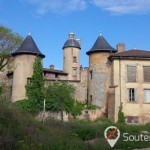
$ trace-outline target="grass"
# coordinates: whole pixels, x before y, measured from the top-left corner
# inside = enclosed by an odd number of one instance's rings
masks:
[[[15,107],[8,103],[0,102],[0,149],[3,150],[29,150],[27,149],[34,150],[97,150],[101,149],[107,150],[111,149],[104,137],[104,131],[108,126],[113,125],[117,126],[120,130],[121,134],[122,133],[128,133],[131,135],[140,135],[142,130],[150,132],[150,124],[142,125],[133,125],[119,124],[115,124],[106,118],[99,119],[94,122],[86,121],[84,120],[80,121],[78,120],[70,122],[63,122],[55,120],[48,120],[44,123],[36,121],[34,116],[19,109]],[[129,142],[123,141],[122,134],[120,138],[114,148],[115,149],[132,149],[139,148],[150,147],[150,142],[143,142],[145,141],[137,142]]]

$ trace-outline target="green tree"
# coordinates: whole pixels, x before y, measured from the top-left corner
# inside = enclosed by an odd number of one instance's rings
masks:
[[[85,106],[86,105],[80,102],[76,101],[73,106],[70,113],[71,113],[72,116],[74,116],[74,119],[77,115],[81,115],[83,109],[84,109]]]
[[[15,33],[10,29],[6,27],[2,26],[0,26],[0,71],[12,60],[11,56],[11,52],[15,51],[20,45],[22,43],[23,39],[21,36],[16,33]]]
[[[74,97],[73,97],[75,90],[75,88],[71,85],[66,82],[54,81],[56,82],[52,82],[48,83],[48,87],[47,85],[45,96],[46,94],[45,100],[46,98],[46,110],[59,111],[61,112],[61,119],[63,122],[63,111],[65,111],[69,113],[70,113],[72,108],[74,104]]]
[[[124,114],[122,110],[123,109],[122,102],[119,108],[118,117],[118,121],[117,122],[122,124],[125,123],[125,118]]]
[[[27,83],[26,88],[26,90],[28,98],[28,104],[25,106],[27,106],[29,111],[33,112],[37,112],[41,110],[42,110],[43,106],[44,96],[44,87],[43,72],[41,60],[40,56],[39,58],[38,56],[35,60],[33,68],[34,68],[33,74],[31,79],[29,83]]]

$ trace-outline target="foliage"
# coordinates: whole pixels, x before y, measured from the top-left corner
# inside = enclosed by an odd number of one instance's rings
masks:
[[[61,150],[84,150],[88,149],[95,150],[103,149],[110,150],[112,149],[104,137],[104,131],[108,126],[113,125],[117,126],[122,134],[124,133],[128,133],[131,135],[140,135],[143,130],[150,132],[150,124],[142,125],[137,125],[117,124],[105,123],[101,124],[100,122],[93,122],[84,120],[80,121],[65,122],[61,122],[57,120],[48,120],[43,124],[37,121],[29,114],[15,107],[8,103],[0,101],[0,149],[8,149],[6,150],[19,149],[23,150],[30,149],[36,149],[45,150],[49,149],[56,150],[60,149]],[[137,142],[131,141],[123,141],[122,135],[113,149],[137,149],[143,148],[150,147],[150,143],[146,141],[135,141]],[[106,119],[101,119],[104,120]]]
[[[75,117],[75,116],[80,115],[81,115],[82,110],[84,109],[85,104],[84,104],[80,102],[76,101],[71,110],[71,115]]]
[[[66,82],[60,82],[54,81],[56,82],[50,82],[47,87],[46,90],[45,96],[46,102],[46,110],[58,111],[65,110],[66,112],[70,112],[71,108],[73,105],[74,101],[73,97],[74,91],[74,87]]]
[[[21,110],[20,110],[8,103],[4,103],[0,102],[0,148],[1,150],[6,149],[6,150],[19,149],[23,150],[32,149],[38,149],[42,150],[49,149],[55,150],[60,149],[64,150],[62,149],[72,150],[70,149],[78,150],[82,150],[86,149],[86,146],[82,140],[76,137],[71,137],[69,133],[71,129],[68,132],[68,124],[66,124],[56,121],[50,121],[45,123],[44,125],[39,122],[38,122],[29,114]]]
[[[27,100],[18,101],[17,104],[17,105],[26,110],[30,112],[38,112],[42,110],[43,108],[44,94],[43,89],[44,91],[44,88],[43,73],[41,59],[40,57],[37,57],[35,60],[33,67],[34,69],[32,77],[30,81],[25,87],[26,87],[26,91],[28,98]]]
[[[72,85],[71,85],[66,82],[59,82],[61,81],[57,82],[58,81],[54,82],[50,82],[47,86],[45,94],[46,104],[46,110],[59,111],[61,112],[62,122],[63,120],[63,113],[62,115],[63,111],[69,112],[67,113],[71,112],[72,106],[73,108],[74,100],[73,96],[75,89]]]
[[[96,105],[92,104],[88,104],[86,107],[86,109],[90,110],[94,110],[98,107]]]
[[[94,121],[101,124],[105,124],[112,125],[114,124],[111,120],[105,117],[100,117],[102,118],[98,118],[98,119]]]
[[[1,25],[0,28],[0,71],[11,61],[11,57],[10,56],[12,51],[14,51],[19,47],[23,40],[23,38],[19,35],[17,34],[19,33],[15,33],[10,29]]]
[[[124,114],[122,110],[123,109],[122,102],[119,108],[118,117],[118,121],[116,122],[121,123],[125,123],[125,118]]]

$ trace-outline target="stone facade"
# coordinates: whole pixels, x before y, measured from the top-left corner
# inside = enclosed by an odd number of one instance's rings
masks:
[[[52,64],[49,68],[43,68],[43,78],[51,82],[56,81],[66,81],[73,85],[76,89],[75,94],[75,99],[84,103],[90,104],[94,104],[100,108],[94,111],[84,112],[82,118],[90,118],[90,120],[95,120],[97,117],[106,116],[110,119],[116,122],[118,119],[118,114],[119,108],[122,102],[123,107],[123,111],[126,117],[126,121],[132,123],[143,123],[150,122],[150,86],[150,82],[144,82],[143,77],[144,79],[143,67],[146,66],[150,67],[150,52],[146,52],[141,50],[137,51],[133,50],[129,51],[125,51],[125,45],[120,43],[117,47],[118,51],[112,48],[106,40],[100,35],[92,48],[87,53],[89,56],[89,65],[87,68],[83,68],[80,64],[80,46],[75,38],[73,33],[69,35],[69,39],[65,43],[63,49],[63,55],[64,59],[63,64],[63,70],[56,70]],[[4,74],[1,74],[0,79],[6,81],[8,84],[8,90],[11,96],[11,100],[14,102],[18,100],[25,99],[26,97],[25,85],[27,84],[27,79],[32,77],[33,71],[33,64],[36,57],[35,52],[39,53],[43,57],[45,56],[41,53],[32,41],[30,41],[31,46],[36,48],[32,51],[27,52],[27,54],[23,51],[15,53],[14,57],[13,68],[12,72],[5,71]],[[127,65],[136,66],[136,81],[132,82],[127,82]],[[149,98],[146,102],[145,99],[144,90],[148,90],[149,92],[146,96]],[[24,48],[28,47],[28,43],[24,43]],[[147,73],[147,77],[150,77],[150,69]],[[54,118],[60,116],[57,114],[53,114]],[[30,36],[28,40],[32,40]]]
[[[108,61],[108,58],[110,54],[107,52],[103,52],[101,53],[95,53],[90,55],[89,58],[89,89],[89,96],[88,94],[89,103],[92,103],[100,107],[105,107],[107,96],[107,92],[109,88],[110,84],[110,78],[111,66]]]

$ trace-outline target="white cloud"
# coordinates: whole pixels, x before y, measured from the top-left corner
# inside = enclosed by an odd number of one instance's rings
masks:
[[[145,13],[150,12],[150,0],[91,0],[94,5],[101,7],[101,8],[109,11],[115,13],[124,14],[139,13]]]
[[[72,11],[77,11],[86,9],[87,5],[87,4],[86,0],[25,0],[29,3],[32,4],[37,5],[37,13],[40,14],[44,14],[49,11],[51,11],[55,13],[66,13]]]
[[[100,7],[100,8],[113,13],[122,14],[142,13],[149,13],[150,11],[150,0],[24,0],[27,2],[36,6],[37,8],[37,13],[41,15],[46,13],[50,11],[55,13],[59,13],[59,14],[71,12],[84,10],[86,9],[88,5],[94,5]]]

